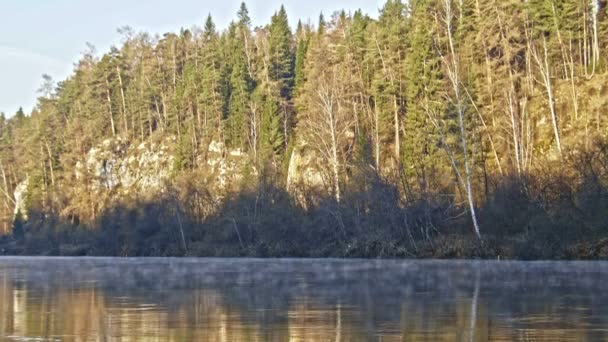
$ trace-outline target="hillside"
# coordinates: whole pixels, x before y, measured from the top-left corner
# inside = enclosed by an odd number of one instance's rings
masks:
[[[92,48],[81,56],[69,78],[57,83],[45,76],[38,103],[33,112],[0,117],[0,231],[0,254],[156,256],[465,257],[542,259],[546,258],[608,258],[608,53],[608,21],[606,1],[432,0],[388,0],[376,20],[361,12],[322,15],[316,25],[299,24],[293,33],[283,6],[264,27],[252,27],[245,3],[227,29],[217,30],[210,15],[203,26],[157,36],[122,28],[122,44],[100,55]]]

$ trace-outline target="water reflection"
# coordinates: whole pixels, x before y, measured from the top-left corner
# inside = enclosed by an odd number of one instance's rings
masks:
[[[480,262],[289,260],[281,261],[204,259],[10,259],[0,259],[0,340],[89,341],[485,341],[489,340],[556,341],[608,341],[608,295],[604,289],[608,276],[608,263],[512,263]]]

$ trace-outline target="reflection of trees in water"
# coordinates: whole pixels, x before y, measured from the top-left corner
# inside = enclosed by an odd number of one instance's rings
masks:
[[[480,271],[476,269],[475,276],[475,288],[471,302],[471,307],[470,311],[471,317],[471,322],[469,332],[469,338],[470,342],[475,341],[475,329],[477,326],[477,317],[478,305],[480,286]]]
[[[607,336],[601,333],[569,332],[558,329],[588,328],[589,315],[592,311],[599,327],[608,324],[608,295],[601,290],[608,271],[581,264],[553,267],[537,264],[523,268],[517,264],[499,263],[359,261],[257,261],[193,260],[95,261],[86,259],[79,264],[54,260],[31,263],[16,261],[15,268],[0,267],[0,336],[14,335],[49,337],[53,335],[84,335],[101,339],[144,340],[155,336],[165,340],[190,340],[229,341],[250,340],[273,341],[349,341],[378,339],[435,341],[472,340],[478,341],[508,337],[533,339],[559,333],[561,337],[574,340]]]

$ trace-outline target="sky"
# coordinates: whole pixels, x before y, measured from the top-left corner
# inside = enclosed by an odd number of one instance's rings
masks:
[[[218,29],[225,29],[231,20],[235,19],[241,0],[20,0],[0,0],[0,111],[11,117],[21,105],[27,114],[35,105],[43,74],[48,74],[56,81],[64,80],[72,73],[74,64],[85,50],[87,42],[93,44],[99,54],[107,52],[112,45],[118,45],[120,41],[117,29],[127,25],[138,31],[153,33],[177,32],[183,27],[202,26],[208,14],[212,15]],[[354,11],[359,9],[373,17],[377,17],[378,10],[385,0],[248,0],[247,4],[254,27],[267,24],[275,11],[284,3],[292,27],[300,19],[304,22],[310,21],[316,24],[320,12],[328,16],[336,10]]]

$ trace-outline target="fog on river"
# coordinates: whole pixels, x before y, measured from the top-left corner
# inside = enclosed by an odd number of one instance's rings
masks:
[[[32,258],[0,258],[0,340],[31,341],[485,341],[489,340],[564,341],[608,341],[608,262],[535,262],[343,260],[176,259]]]

